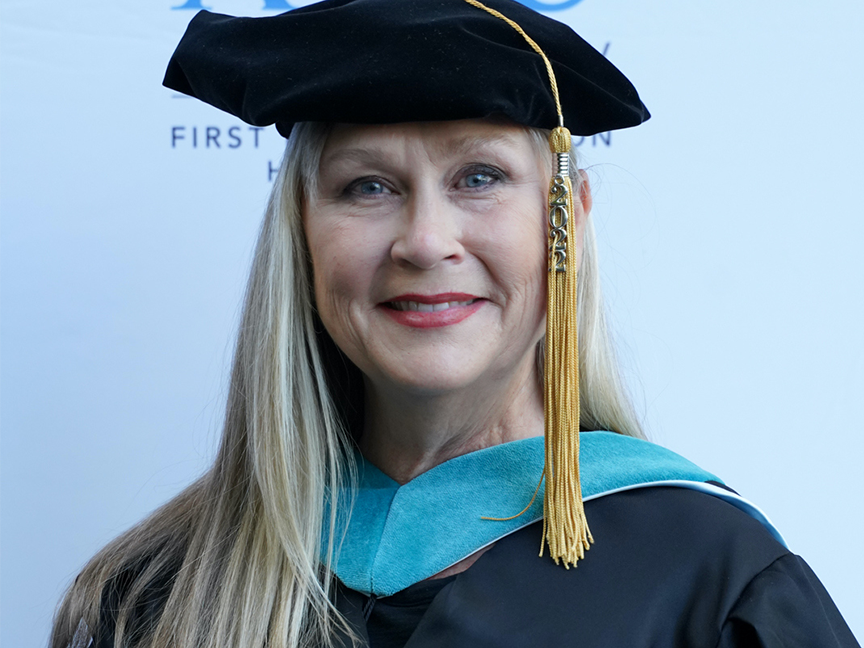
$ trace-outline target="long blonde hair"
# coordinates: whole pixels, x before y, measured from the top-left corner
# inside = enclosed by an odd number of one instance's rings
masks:
[[[292,648],[335,645],[337,632],[351,633],[331,602],[331,573],[339,485],[353,474],[350,431],[362,409],[362,385],[356,369],[339,353],[315,316],[309,263],[301,217],[302,198],[315,188],[319,159],[330,128],[320,124],[298,124],[290,136],[257,243],[233,363],[223,436],[215,463],[206,474],[135,527],[106,546],[85,567],[67,593],[55,617],[52,648],[68,648],[81,627],[96,633],[114,621],[114,647],[177,648]],[[599,284],[593,226],[588,219],[579,284],[583,429],[607,429],[633,436],[643,436],[622,384],[606,326]],[[328,493],[331,514],[325,519],[325,497]]]

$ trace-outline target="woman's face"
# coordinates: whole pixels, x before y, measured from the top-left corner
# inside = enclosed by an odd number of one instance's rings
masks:
[[[546,242],[545,214],[551,159],[523,127],[476,120],[384,125],[340,125],[332,129],[321,156],[318,195],[304,204],[304,226],[312,259],[316,305],[321,318],[334,341],[376,386],[406,389],[432,395],[501,379],[534,361],[534,349],[544,330],[545,312]]]

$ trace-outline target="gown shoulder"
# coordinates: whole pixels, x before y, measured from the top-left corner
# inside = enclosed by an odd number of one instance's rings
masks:
[[[823,587],[804,562],[779,543],[758,521],[722,500],[691,489],[656,487],[616,493],[586,503],[586,513],[595,541],[585,558],[569,571],[539,554],[543,524],[532,524],[502,539],[465,572],[439,591],[404,648],[427,648],[444,645],[454,648],[497,648],[550,645],[589,648],[687,647],[728,648],[735,646],[850,648],[859,646]]]

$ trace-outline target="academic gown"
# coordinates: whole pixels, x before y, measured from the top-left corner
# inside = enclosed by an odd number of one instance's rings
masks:
[[[763,513],[699,467],[654,444],[610,433],[582,433],[581,472],[586,514],[595,542],[575,568],[567,569],[539,555],[542,531],[542,488],[530,509],[514,520],[492,521],[481,517],[505,517],[521,510],[537,486],[543,467],[543,439],[529,439],[492,447],[447,461],[401,486],[360,457],[359,488],[352,490],[353,510],[337,512],[343,534],[334,570],[338,580],[333,601],[368,648],[567,648],[733,648],[861,648],[821,584],[803,560],[791,553]],[[131,566],[105,589],[94,648],[113,647],[114,614],[144,564]],[[134,634],[156,623],[170,591],[171,572],[149,586],[129,621]],[[492,545],[467,571],[444,579],[430,578],[478,550]],[[352,645],[343,635],[342,646]]]
[[[372,648],[498,648],[543,646],[591,648],[706,647],[822,648],[859,646],[826,591],[805,562],[786,548],[781,537],[761,511],[691,463],[657,445],[609,433],[582,433],[582,477],[586,516],[595,541],[583,560],[569,570],[538,554],[542,537],[542,505],[538,502],[520,519],[504,522],[481,520],[480,516],[504,517],[522,509],[542,470],[543,439],[531,439],[494,447],[451,460],[401,487],[361,459],[360,485],[335,570],[340,580],[334,601],[360,638]],[[495,544],[464,572],[446,579],[426,579],[490,543]]]

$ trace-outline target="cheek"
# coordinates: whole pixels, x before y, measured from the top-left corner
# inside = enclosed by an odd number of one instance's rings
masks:
[[[356,329],[363,325],[356,315],[373,306],[373,287],[381,251],[375,246],[375,235],[361,228],[358,220],[347,217],[312,211],[310,215],[304,218],[304,226],[311,259],[316,307],[325,326],[334,338],[344,340],[357,334]]]
[[[531,244],[526,243],[521,249],[518,262],[520,270],[519,274],[514,280],[515,285],[522,287],[520,296],[524,303],[522,327],[529,331],[536,331],[531,335],[538,335],[540,330],[545,328],[545,318],[547,302],[547,280],[548,270],[546,234],[544,228],[540,236],[536,236],[531,239]]]
[[[501,294],[500,298],[505,307],[505,318],[503,325],[512,333],[534,337],[542,331],[546,307],[547,237],[544,209],[545,196],[538,193],[520,201],[512,201],[498,212],[497,217],[484,232],[481,256]]]
[[[362,285],[362,273],[358,266],[362,265],[362,259],[357,258],[360,248],[346,244],[350,238],[342,226],[327,226],[323,223],[307,223],[306,229],[314,279],[315,299],[319,310],[325,309],[337,302],[351,299],[359,292]]]
[[[519,287],[532,293],[545,292],[545,276],[547,268],[547,231],[542,201],[534,200],[517,206],[506,219],[502,220],[497,230],[499,234],[495,257],[501,260],[498,270],[503,284]]]

